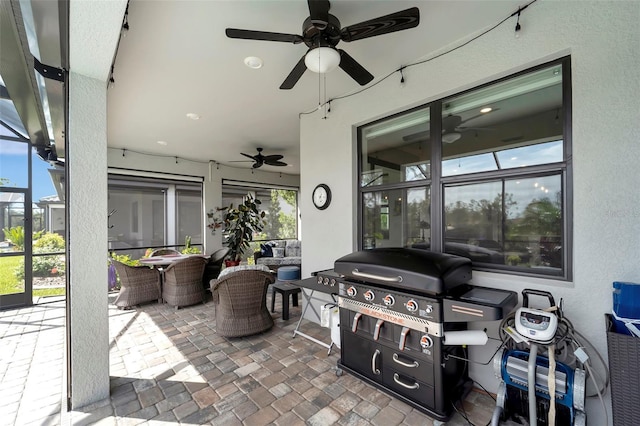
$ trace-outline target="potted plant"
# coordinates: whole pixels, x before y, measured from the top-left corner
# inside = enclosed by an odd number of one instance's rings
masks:
[[[224,245],[229,248],[228,258],[225,262],[227,266],[233,266],[239,264],[241,257],[245,250],[249,248],[254,234],[261,232],[265,224],[264,218],[265,212],[260,212],[258,207],[261,203],[259,200],[254,198],[249,194],[246,198],[245,201],[236,207],[230,205],[226,212],[224,217],[225,229],[224,233],[225,235]]]

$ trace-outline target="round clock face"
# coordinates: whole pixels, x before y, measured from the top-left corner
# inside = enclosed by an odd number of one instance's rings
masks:
[[[325,209],[329,206],[331,199],[331,192],[329,188],[326,184],[320,184],[314,189],[312,197],[314,205],[319,209]]]

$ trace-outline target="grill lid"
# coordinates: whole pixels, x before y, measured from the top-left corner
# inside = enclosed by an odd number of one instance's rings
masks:
[[[453,288],[470,280],[472,275],[471,262],[468,258],[442,253],[438,253],[420,249],[402,248],[375,248],[352,253],[336,260],[334,266],[335,272],[347,278],[370,283],[375,283],[388,288],[399,289],[430,295],[437,295],[445,293]]]

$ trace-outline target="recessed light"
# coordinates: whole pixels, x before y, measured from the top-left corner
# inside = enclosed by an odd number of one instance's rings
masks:
[[[167,146],[169,144],[165,141],[160,140],[156,142],[158,143],[158,144],[163,146]]]
[[[188,113],[187,112],[186,117],[192,120],[199,120],[200,118],[200,116],[198,114],[194,113]]]
[[[251,56],[250,57],[246,57],[244,60],[245,65],[253,69],[258,69],[262,67],[263,63],[262,59],[258,58],[260,57]]]
[[[480,110],[481,113],[487,113],[492,111],[492,108],[490,107],[485,107]]]

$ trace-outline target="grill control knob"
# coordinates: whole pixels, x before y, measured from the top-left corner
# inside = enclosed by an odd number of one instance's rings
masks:
[[[406,307],[409,312],[414,312],[418,309],[418,305],[416,301],[412,299],[411,299],[406,303]]]
[[[357,293],[357,291],[355,287],[352,286],[348,288],[346,292],[348,296],[353,297],[355,297]]]
[[[387,306],[393,306],[395,302],[395,300],[393,296],[389,294],[383,298],[383,303]]]
[[[433,311],[433,306],[431,305],[427,305],[425,311],[427,313],[432,313]]]
[[[318,284],[322,284],[323,278],[320,276],[317,277],[317,282]]]
[[[363,295],[365,300],[368,301],[373,301],[375,298],[375,293],[371,290],[367,290]]]
[[[331,278],[330,281],[330,285],[331,287],[335,286],[336,282],[337,281],[333,278]]]
[[[426,335],[422,335],[421,339],[420,340],[420,346],[425,349],[430,347],[433,346],[433,342],[430,336]]]
[[[325,286],[329,284],[329,279],[328,277],[324,277],[323,281],[323,285],[325,285]]]

